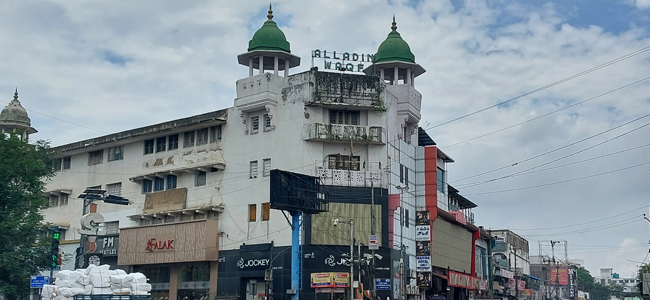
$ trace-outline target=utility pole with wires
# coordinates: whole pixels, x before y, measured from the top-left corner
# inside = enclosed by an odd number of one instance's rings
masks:
[[[403,242],[403,229],[405,225],[405,222],[409,222],[407,221],[404,215],[405,214],[403,196],[404,196],[404,192],[409,190],[408,184],[404,186],[396,186],[396,188],[400,190],[400,276],[400,300],[406,299],[405,292],[405,283],[406,279],[405,268],[405,263],[404,265],[406,247]]]

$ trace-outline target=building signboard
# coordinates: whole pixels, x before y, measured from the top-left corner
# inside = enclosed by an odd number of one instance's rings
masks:
[[[111,236],[98,236],[96,240],[96,246],[95,253],[101,253],[105,257],[118,256],[119,240],[119,235],[113,235]]]
[[[365,67],[365,63],[372,64],[374,58],[374,54],[360,54],[356,53],[331,51],[316,49],[312,51],[312,58],[316,58],[323,59],[324,63],[324,69],[342,70],[354,72],[362,72]],[[333,64],[332,60],[338,61]]]
[[[500,272],[501,272],[501,276],[509,279],[514,279],[514,272],[506,270],[501,269]]]
[[[419,272],[431,272],[431,256],[416,256],[416,271]]]
[[[43,286],[44,285],[49,284],[49,276],[31,276],[30,279],[30,288],[42,288]]]
[[[378,240],[378,236],[376,235],[369,235],[369,250],[378,250],[379,248]]]
[[[556,267],[551,267],[550,272],[550,285],[567,285],[569,284],[568,275],[568,268],[564,266],[554,266]]]
[[[376,278],[375,280],[375,284],[376,290],[390,290],[390,278]]]
[[[449,271],[448,274],[448,285],[458,287],[474,290],[480,290],[480,279],[470,275]]]
[[[432,276],[431,272],[418,272],[417,275],[417,286],[422,287],[430,287],[431,285],[432,280]]]
[[[416,228],[416,235],[415,237],[416,241],[430,241],[431,237],[431,226],[429,225],[417,225]]]
[[[119,236],[118,265],[134,265],[205,261],[217,261],[219,257],[217,244],[218,226],[217,220],[197,220],[185,222],[144,226],[121,229]]]
[[[349,287],[349,273],[344,273],[327,272],[323,273],[311,273],[311,288],[342,288]]]

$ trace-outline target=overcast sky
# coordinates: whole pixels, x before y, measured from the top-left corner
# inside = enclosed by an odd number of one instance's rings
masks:
[[[310,52],[313,48],[373,54],[389,32],[394,13],[400,34],[410,45],[418,63],[428,71],[414,81],[423,98],[421,124],[444,151],[457,161],[449,166],[450,183],[479,206],[474,210],[477,224],[492,229],[509,228],[530,240],[531,255],[538,255],[538,241],[567,240],[569,258],[582,260],[594,276],[600,268],[610,267],[623,276],[631,276],[647,257],[650,237],[650,223],[642,218],[648,211],[650,196],[650,128],[650,85],[650,47],[650,0],[496,1],[411,1],[339,0],[317,1],[283,0],[273,2],[275,19],[291,43],[292,53],[302,57],[302,65],[292,72],[307,71],[311,65]],[[16,85],[38,133],[32,138],[50,140],[54,146],[233,106],[236,80],[247,76],[248,68],[237,64],[236,55],[246,51],[248,41],[266,19],[267,1],[85,0],[13,0],[0,2],[0,104],[3,108],[12,98]],[[570,79],[473,115],[467,115],[565,79]]]

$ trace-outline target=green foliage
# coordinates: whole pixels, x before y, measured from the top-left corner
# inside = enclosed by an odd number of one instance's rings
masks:
[[[53,175],[53,170],[49,166],[51,162],[51,151],[46,142],[39,142],[35,145],[30,145],[14,136],[6,136],[0,133],[0,232],[2,232],[2,242],[0,242],[0,294],[4,295],[6,299],[27,299],[29,291],[29,277],[36,274],[48,266],[50,240],[39,240],[43,218],[39,211],[48,205],[47,199],[43,196],[44,186],[44,181]]]
[[[619,299],[623,299],[625,295],[624,296],[624,291],[625,287],[622,285],[614,283],[611,283],[609,286],[610,292],[611,290],[611,295]]]
[[[639,293],[639,296],[643,299],[649,300],[650,299],[649,295],[644,295],[643,292],[643,274],[646,273],[650,273],[650,264],[644,264],[640,266],[637,279],[638,279],[637,289]]]
[[[609,286],[601,284],[602,283],[594,283],[589,291],[591,300],[610,300],[611,298],[612,292]]]
[[[577,269],[577,280],[578,286],[582,286],[583,287],[585,291],[590,291],[593,285],[595,280],[593,276],[591,276],[590,272],[583,267],[581,267]]]

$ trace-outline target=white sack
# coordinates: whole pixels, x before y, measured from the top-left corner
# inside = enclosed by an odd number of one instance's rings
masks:
[[[107,287],[103,288],[99,288],[95,287],[92,290],[92,294],[96,295],[101,294],[112,294],[112,290],[111,289]]]
[[[110,275],[109,278],[109,282],[112,284],[118,285],[122,285],[133,282],[134,279],[133,276],[129,275]]]
[[[97,271],[93,271],[88,275],[92,284],[95,288],[108,288],[110,285],[110,275],[108,272],[96,270]]]
[[[131,295],[150,295],[149,292],[145,291],[139,291],[135,292],[133,291],[132,290]]]
[[[147,292],[151,291],[151,284],[147,283],[133,283],[131,289],[134,292]]]
[[[54,285],[43,285],[43,287],[41,293],[41,297],[46,298],[52,298],[55,296],[56,290],[58,287]]]
[[[61,287],[70,287],[71,282],[70,281],[66,279],[56,278],[54,282],[54,285]],[[67,279],[67,276],[66,277]]]
[[[128,274],[131,276],[132,276],[134,284],[135,283],[147,283],[147,279],[145,275],[141,273],[137,272],[133,273]]]
[[[113,270],[118,274],[116,275],[128,275],[128,273],[121,269],[117,269]]]
[[[53,297],[52,300],[71,300],[72,298],[61,296],[55,296],[57,297]]]
[[[55,279],[68,280],[69,275],[72,273],[74,273],[74,271],[66,270],[62,270],[58,272],[54,276]]]
[[[93,287],[91,284],[84,286],[84,294],[86,295],[90,295],[92,293]]]
[[[58,296],[68,297],[72,297],[76,295],[79,295],[84,294],[84,289],[80,288],[60,288],[58,291]]]
[[[105,265],[101,265],[97,268],[100,270],[105,271],[109,271],[110,269],[110,265],[104,264]]]
[[[131,289],[127,288],[122,288],[124,289],[112,289],[112,292],[117,295],[129,295],[131,293]]]

